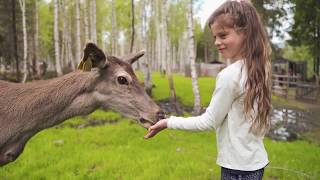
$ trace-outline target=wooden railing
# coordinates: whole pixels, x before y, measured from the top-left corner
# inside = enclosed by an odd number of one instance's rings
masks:
[[[289,95],[289,89],[291,89],[291,88],[295,90],[295,95],[294,93],[295,98],[300,98],[314,100],[318,100],[320,96],[320,88],[318,85],[306,82],[302,82],[300,76],[296,75],[296,76],[273,74],[272,77],[272,89],[275,94],[283,96],[287,98]]]

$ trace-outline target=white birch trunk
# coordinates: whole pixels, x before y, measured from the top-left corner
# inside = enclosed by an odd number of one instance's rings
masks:
[[[84,26],[85,39],[85,43],[87,43],[90,39],[89,27],[88,12],[88,1],[86,0],[84,0],[83,6],[84,8],[83,14]]]
[[[76,50],[75,55],[77,56],[75,56],[77,64],[80,64],[81,58],[81,40],[80,23],[80,4],[79,0],[76,0],[76,18],[75,16],[76,20],[76,41],[75,46],[76,44]]]
[[[39,57],[39,13],[38,0],[36,0],[35,3],[35,32],[34,36],[35,46],[34,48],[35,52],[35,60],[37,75],[39,78],[40,74]]]
[[[74,70],[76,69],[76,63],[77,63],[74,59],[72,48],[72,33],[71,24],[72,20],[71,18],[73,17],[69,16],[71,17],[67,18],[68,23],[66,24],[68,24],[68,28],[67,33],[68,33],[67,38],[67,44],[66,51],[68,66],[71,66],[71,69]]]
[[[167,11],[167,0],[162,0],[161,11],[161,20],[160,24],[161,38],[161,63],[162,71],[165,72],[166,72],[167,64],[167,57],[168,59],[167,52],[168,54],[167,47],[165,46],[169,45],[167,43]]]
[[[147,50],[146,53],[145,57],[142,57],[142,62],[143,66],[142,71],[144,75],[144,80],[145,88],[146,92],[150,95],[152,95],[152,81],[150,67],[151,69],[150,58],[150,52]],[[141,17],[142,21],[141,24],[141,48],[148,49],[147,42],[148,44],[147,35],[147,23],[146,0],[142,0],[142,6]]]
[[[196,114],[200,114],[201,107],[200,100],[200,96],[198,84],[196,68],[195,63],[195,44],[194,40],[193,23],[193,9],[192,11],[193,0],[189,0],[188,9],[188,26],[189,52],[189,56],[191,72],[192,81],[192,85],[194,97],[194,104],[193,113]]]
[[[67,21],[63,20],[62,23],[62,34],[61,55],[62,69],[67,66],[66,48],[66,43],[67,45],[66,41],[67,33],[66,35],[67,31]],[[65,2],[64,0],[60,0],[61,4],[61,16],[59,17],[63,18],[66,17],[65,8]]]
[[[55,63],[57,75],[60,76],[62,75],[62,71],[60,61],[59,43],[59,39],[58,22],[59,18],[58,17],[58,0],[54,0],[54,39],[55,55]]]
[[[27,65],[27,50],[28,52],[27,43],[27,36],[26,23],[26,19],[25,10],[26,12],[25,5],[25,0],[19,0],[20,7],[22,14],[23,36],[23,77],[21,82],[25,83],[27,79],[28,74]]]
[[[115,0],[112,0],[112,24],[111,41],[111,55],[117,55],[117,32],[116,27],[117,29],[116,20],[116,13]]]
[[[163,71],[162,62],[162,56],[163,56],[161,48],[161,26],[162,26],[159,22],[160,13],[159,10],[160,12],[158,5],[159,7],[159,0],[155,0],[155,21],[156,37],[156,55],[157,59],[156,60],[158,69],[161,73]]]
[[[97,44],[97,40],[96,25],[96,0],[91,0],[92,2],[92,15],[91,19],[92,17],[91,23],[92,21],[91,32],[91,36],[92,36],[91,38],[93,42]]]

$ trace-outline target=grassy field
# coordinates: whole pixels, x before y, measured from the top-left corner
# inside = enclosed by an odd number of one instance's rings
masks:
[[[115,179],[175,179],[220,179],[220,168],[215,164],[216,158],[216,140],[214,131],[202,132],[186,132],[171,130],[166,130],[150,140],[143,140],[146,131],[132,120],[127,119],[116,113],[99,110],[85,117],[75,117],[56,127],[41,132],[29,141],[23,153],[15,162],[0,168],[0,180],[5,179]],[[278,142],[265,138],[265,144],[269,155],[270,165],[266,168],[264,179],[320,179],[320,145],[302,140],[291,142]],[[174,77],[177,93],[184,105],[192,105],[193,99],[191,87],[191,79],[177,75]],[[166,99],[169,95],[167,79],[155,73],[153,79],[156,86],[154,90],[154,99],[159,100]],[[202,99],[202,105],[207,106],[216,81],[211,78],[200,78],[199,82]]]

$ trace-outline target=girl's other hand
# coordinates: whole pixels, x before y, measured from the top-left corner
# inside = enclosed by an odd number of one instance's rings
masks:
[[[148,129],[148,133],[143,137],[146,139],[150,138],[154,136],[159,132],[164,129],[167,128],[167,121],[169,120],[165,119],[163,119],[159,121]]]

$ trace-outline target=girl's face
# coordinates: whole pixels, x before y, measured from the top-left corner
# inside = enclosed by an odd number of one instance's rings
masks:
[[[214,40],[214,44],[225,59],[236,60],[243,59],[243,55],[241,51],[242,46],[244,45],[243,42],[245,38],[245,36],[243,32],[236,32],[234,28],[224,27],[220,25],[216,22],[214,22],[211,26],[212,36],[213,34]]]

